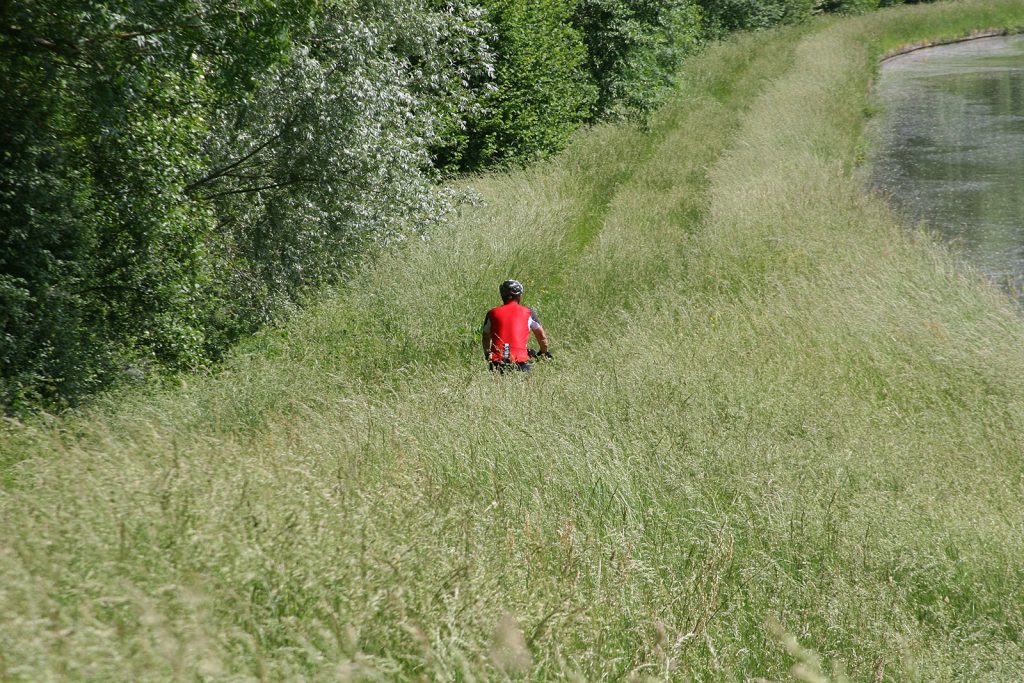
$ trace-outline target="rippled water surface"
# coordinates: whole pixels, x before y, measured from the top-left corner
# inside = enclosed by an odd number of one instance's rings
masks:
[[[894,204],[915,220],[919,220],[962,247],[966,257],[994,279],[1019,293],[1024,286],[1024,36],[985,39],[917,51],[884,62],[876,93],[883,111],[875,133],[873,184],[891,196]]]

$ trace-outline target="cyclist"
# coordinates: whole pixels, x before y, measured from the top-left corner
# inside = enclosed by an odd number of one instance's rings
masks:
[[[535,313],[531,308],[521,305],[520,301],[523,293],[523,285],[516,280],[507,280],[500,285],[499,290],[503,305],[490,310],[485,317],[481,335],[483,350],[492,371],[502,372],[506,369],[527,372],[531,371],[530,352],[527,347],[530,331],[534,334],[540,346],[539,355],[551,358],[548,346],[548,338]]]

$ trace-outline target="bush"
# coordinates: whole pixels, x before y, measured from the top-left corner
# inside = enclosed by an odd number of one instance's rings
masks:
[[[880,4],[880,0],[830,0],[820,5],[820,9],[824,11],[848,14],[861,14],[872,11],[879,8]],[[886,0],[887,5],[902,4],[897,1]]]
[[[463,170],[512,161],[520,163],[551,153],[561,148],[572,132],[591,117],[597,98],[597,89],[586,69],[587,50],[579,31],[571,23],[574,0],[485,0],[484,5],[491,28],[490,40],[495,56],[494,81],[477,83],[479,109],[468,118],[464,132],[448,142],[438,157],[456,162]]]
[[[784,23],[798,23],[809,18],[816,8],[814,0],[699,0],[705,20],[705,30],[709,38],[718,38],[735,31],[761,29]]]
[[[670,88],[685,56],[694,51],[700,39],[700,18],[697,6],[688,0],[580,0],[572,19],[584,37],[588,54],[587,64],[591,77],[598,86],[598,97],[593,113],[596,118],[624,112],[642,113],[650,110]]]
[[[495,56],[495,81],[479,80],[470,85],[478,95],[478,109],[468,117],[464,131],[449,137],[434,155],[439,165],[454,165],[465,171],[508,162],[521,163],[559,150],[572,132],[586,122],[626,114],[641,115],[651,109],[669,89],[684,57],[694,51],[700,39],[699,8],[689,0],[487,0],[485,4]]]
[[[194,325],[201,300],[195,296],[195,255],[208,221],[203,212],[180,203],[181,180],[199,169],[195,151],[205,131],[196,103],[202,76],[187,57],[195,45],[217,33],[213,28],[205,35],[190,23],[184,3],[134,7],[131,20],[122,15],[129,7],[81,1],[22,3],[5,9],[0,35],[0,85],[4,125],[0,140],[4,162],[0,170],[0,223],[6,227],[0,239],[0,277],[3,302],[0,404],[20,404],[30,397],[47,400],[81,394],[101,384],[133,348],[171,364],[189,366],[199,353],[201,333]],[[156,319],[177,318],[164,337],[149,324]]]

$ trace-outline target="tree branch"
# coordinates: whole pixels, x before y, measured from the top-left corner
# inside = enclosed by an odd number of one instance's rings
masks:
[[[233,162],[227,165],[211,171],[202,177],[191,183],[184,188],[185,194],[192,194],[199,188],[204,185],[228,174],[234,169],[240,166],[281,137],[279,133],[272,136],[249,152]]]
[[[81,52],[80,46],[72,41],[61,39],[50,39],[26,34],[22,29],[12,26],[1,26],[0,34],[8,36],[22,46],[31,47],[55,53],[64,57],[71,58],[79,56]]]
[[[254,187],[238,188],[230,190],[226,190],[198,197],[199,200],[210,200],[229,195],[250,193],[279,188],[305,182],[315,182],[315,179],[305,178],[297,178]]]
[[[254,187],[236,188],[234,189],[221,191],[210,194],[197,197],[198,200],[210,200],[229,195],[250,193],[279,188],[304,183],[339,182],[350,187],[359,189],[361,186],[353,181],[343,178],[334,178],[329,181],[323,178],[301,177],[294,177],[287,180],[277,181]]]

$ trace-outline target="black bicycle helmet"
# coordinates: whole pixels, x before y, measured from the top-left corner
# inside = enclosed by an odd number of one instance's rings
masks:
[[[507,302],[522,295],[524,289],[522,284],[516,280],[511,279],[501,283],[499,290],[502,301]]]

